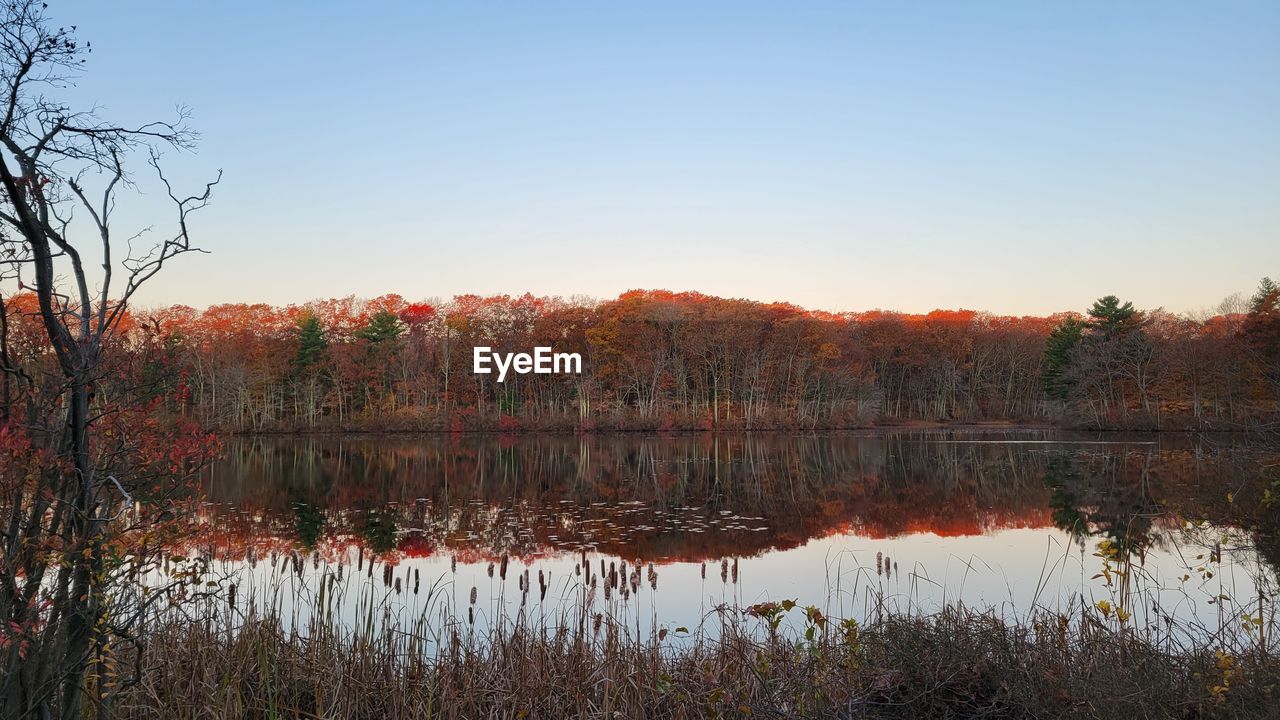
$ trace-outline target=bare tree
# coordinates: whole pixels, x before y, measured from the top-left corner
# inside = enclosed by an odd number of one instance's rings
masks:
[[[8,310],[0,305],[0,364],[6,379],[1,395],[4,432],[28,440],[33,466],[20,478],[8,467],[1,499],[3,552],[0,558],[0,611],[5,627],[0,705],[4,717],[82,717],[88,668],[110,645],[112,634],[130,638],[129,615],[113,604],[123,567],[109,541],[138,519],[132,509],[145,472],[138,462],[127,462],[130,441],[119,432],[97,433],[111,409],[96,396],[130,298],[174,257],[194,251],[188,231],[189,216],[206,205],[221,175],[192,196],[177,195],[160,167],[163,151],[190,149],[197,139],[181,109],[172,121],[126,126],[101,120],[95,109],[75,110],[63,98],[73,86],[89,48],[75,40],[75,27],[52,27],[44,3],[31,0],[5,0],[0,3],[0,239],[1,279],[16,293],[35,293],[37,318],[48,340],[47,357],[36,356],[23,368],[8,350]],[[175,212],[173,231],[156,242],[143,243],[145,232],[118,239],[113,233],[113,214],[122,193],[135,186],[126,166],[136,160],[147,164],[166,190]],[[10,379],[28,390],[13,393]]]

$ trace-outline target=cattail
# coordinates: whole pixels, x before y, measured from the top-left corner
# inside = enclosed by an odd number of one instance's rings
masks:
[[[501,580],[505,581],[507,573],[508,565],[508,556],[505,554],[501,557],[499,575]]]
[[[737,585],[739,574],[739,560],[735,557],[733,561],[732,568],[732,582]]]
[[[477,601],[478,595],[477,587],[473,585],[470,591],[470,604],[475,605]]]
[[[885,574],[886,578],[890,577],[891,573],[891,561],[890,557],[886,556],[884,563]]]
[[[401,578],[397,577],[394,582],[394,590],[396,594],[400,594],[402,591],[402,583]]]
[[[390,587],[393,573],[393,568],[389,565],[384,565],[383,578],[384,582],[384,586]]]
[[[456,573],[457,565],[457,561],[456,556],[451,556],[451,572]]]
[[[658,579],[658,575],[652,563],[650,563],[648,569],[648,580],[652,591],[656,591]]]
[[[728,583],[728,563],[727,559],[722,559],[721,566],[721,575],[722,583]]]
[[[582,574],[583,564],[575,564],[575,576],[581,576]]]
[[[357,570],[363,570],[364,554],[364,548],[359,546],[358,551],[358,557]]]
[[[236,603],[237,585],[233,583],[229,585],[228,592],[228,606],[234,608]]]
[[[603,618],[602,613],[596,613],[593,619],[593,634],[598,635],[600,630]]]
[[[883,567],[882,562],[883,556],[882,552],[877,552],[876,559],[877,571],[877,575],[883,574]]]
[[[487,574],[489,578],[492,578],[494,574],[494,562],[490,561],[487,568]]]
[[[706,580],[706,561],[702,562],[700,567],[701,571],[701,579]]]
[[[474,625],[474,607],[469,605],[468,610],[468,620],[469,624]]]

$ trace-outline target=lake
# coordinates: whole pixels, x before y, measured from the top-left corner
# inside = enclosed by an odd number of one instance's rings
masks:
[[[1084,605],[1123,607],[1127,622],[1153,631],[1211,633],[1235,626],[1265,604],[1274,613],[1280,551],[1276,477],[1258,445],[1244,436],[1132,435],[1029,431],[890,431],[829,435],[356,436],[233,438],[202,480],[208,502],[192,549],[205,554],[237,589],[237,602],[276,602],[299,618],[323,604],[349,622],[424,623],[453,616],[481,626],[529,614],[546,619],[600,607],[637,630],[696,627],[713,608],[791,599],[821,607],[829,616],[865,618],[888,612],[928,613],[955,602],[1018,618],[1037,608],[1071,614]]]

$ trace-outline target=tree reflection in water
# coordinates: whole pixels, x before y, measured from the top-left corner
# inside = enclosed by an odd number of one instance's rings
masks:
[[[508,557],[532,558],[590,550],[636,561],[698,561],[765,554],[838,533],[878,539],[928,532],[941,537],[976,536],[1007,528],[1060,528],[1082,545],[1107,539],[1120,557],[1142,559],[1149,547],[1182,539],[1202,523],[1242,529],[1271,563],[1277,560],[1276,513],[1263,499],[1272,479],[1259,460],[1259,449],[1242,442],[1209,442],[1186,436],[1127,436],[1103,443],[1095,437],[1038,431],[1017,433],[905,432],[817,437],[777,435],[458,437],[317,437],[231,440],[225,457],[208,471],[205,487],[212,504],[199,544],[225,556],[251,548],[335,553],[352,546],[379,558],[444,553],[462,563]]]

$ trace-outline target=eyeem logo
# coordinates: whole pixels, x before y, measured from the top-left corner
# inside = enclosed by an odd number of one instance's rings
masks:
[[[535,347],[533,353],[493,353],[490,347],[473,347],[473,374],[490,374],[495,366],[498,374],[497,381],[503,382],[509,369],[520,374],[534,373],[539,374],[581,374],[582,359],[579,353],[553,353],[551,347]]]

